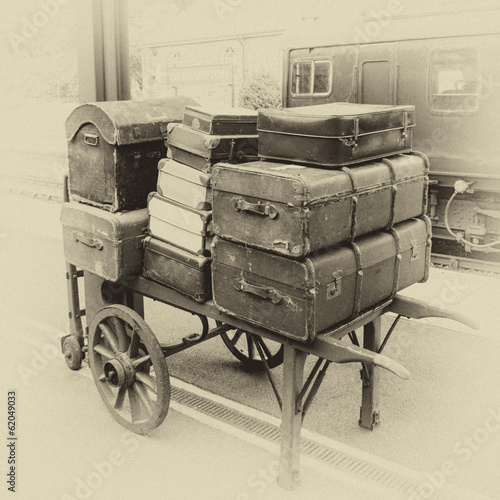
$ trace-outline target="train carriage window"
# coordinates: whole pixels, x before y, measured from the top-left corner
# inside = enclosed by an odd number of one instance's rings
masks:
[[[291,87],[292,93],[296,95],[326,95],[331,92],[332,82],[332,62],[328,60],[310,60],[308,61],[297,61],[292,64]]]
[[[437,49],[432,52],[430,62],[430,104],[431,110],[440,113],[464,113],[477,111],[479,104],[479,51],[475,48],[455,48],[451,49]]]

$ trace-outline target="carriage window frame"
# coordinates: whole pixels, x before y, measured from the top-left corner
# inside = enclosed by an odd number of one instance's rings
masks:
[[[442,46],[433,48],[429,53],[428,66],[428,95],[427,102],[430,113],[434,115],[468,115],[477,114],[479,111],[481,96],[481,78],[482,72],[480,47],[476,45]],[[438,63],[435,59],[437,53],[452,53],[471,52],[473,53],[476,70],[475,78],[471,82],[475,84],[475,91],[471,92],[455,93],[435,92],[437,70],[436,67]],[[438,98],[445,98],[449,101],[456,99],[458,106],[447,109],[437,106]],[[474,99],[474,106],[463,106],[467,99]]]
[[[290,70],[290,92],[293,97],[303,98],[325,97],[331,95],[333,88],[333,63],[331,59],[325,58],[317,58],[315,59],[307,58],[305,59],[295,59],[291,61]],[[293,91],[293,79],[294,69],[297,64],[307,64],[308,62],[311,66],[310,76],[311,75],[310,83],[308,92],[297,92]],[[318,64],[324,64],[324,63],[328,64],[328,90],[324,92],[314,92],[316,75],[315,66]]]

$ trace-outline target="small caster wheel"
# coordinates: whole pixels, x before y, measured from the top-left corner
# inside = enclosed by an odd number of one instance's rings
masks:
[[[64,340],[62,348],[66,363],[71,370],[78,370],[81,368],[83,357],[83,353],[80,344],[78,340],[75,336],[71,335]]]

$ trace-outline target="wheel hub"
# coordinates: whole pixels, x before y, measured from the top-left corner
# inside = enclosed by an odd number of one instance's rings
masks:
[[[107,381],[111,386],[120,387],[124,385],[129,386],[134,382],[135,376],[135,371],[132,365],[126,356],[120,355],[120,356],[108,361],[104,365],[104,373]]]

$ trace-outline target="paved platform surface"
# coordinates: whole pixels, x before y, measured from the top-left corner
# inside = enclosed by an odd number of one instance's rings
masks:
[[[130,498],[141,496],[152,499],[247,499],[252,498],[383,499],[394,498],[392,492],[304,460],[301,468],[302,484],[295,492],[285,492],[276,485],[277,451],[173,405],[165,423],[148,438],[133,436],[114,422],[101,402],[92,380],[81,372],[69,372],[57,350],[57,336],[67,328],[65,279],[58,205],[12,196],[0,197],[1,331],[1,393],[16,389],[18,401],[18,497],[23,499]],[[396,496],[403,499],[438,498],[446,491],[458,492],[450,498],[500,498],[500,385],[499,280],[491,277],[433,269],[428,284],[411,286],[405,293],[467,312],[482,322],[479,331],[445,320],[406,321],[400,334],[387,346],[387,353],[411,369],[410,381],[401,381],[389,374],[382,376],[382,425],[373,433],[363,431],[356,425],[359,408],[359,366],[333,366],[305,422],[305,431],[352,448],[363,456],[409,471],[417,471],[423,478],[419,490]],[[170,374],[205,390],[277,417],[276,405],[264,376],[245,374],[218,339],[169,359]],[[148,304],[152,324],[160,336],[165,328],[165,315],[157,305]],[[184,327],[169,318],[170,334]],[[439,482],[443,476],[454,488],[449,490]]]

